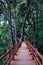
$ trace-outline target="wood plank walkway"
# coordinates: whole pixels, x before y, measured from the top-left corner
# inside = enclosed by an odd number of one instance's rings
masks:
[[[16,56],[13,58],[15,58],[14,62],[12,59],[11,64],[12,65],[35,65],[35,63],[33,59],[32,61],[32,56],[31,56],[29,51],[25,43],[26,42],[23,42],[21,48],[19,48],[19,49]]]

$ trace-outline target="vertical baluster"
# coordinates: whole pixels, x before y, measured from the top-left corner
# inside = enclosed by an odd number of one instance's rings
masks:
[[[17,51],[18,53],[18,49],[19,47],[18,48],[19,42],[17,45]]]
[[[32,48],[32,60],[34,60],[34,50]]]
[[[8,48],[7,50],[8,54],[7,53],[8,62],[7,60],[8,65],[10,65],[10,52]]]
[[[38,60],[37,62],[38,54],[36,52],[36,60],[35,58],[36,65],[38,65]],[[38,51],[38,48],[35,49]]]
[[[14,60],[14,58],[15,48],[13,48],[12,51],[12,60]]]
[[[18,44],[16,44],[16,54],[18,49]]]
[[[36,55],[35,61],[36,65],[38,65],[37,58],[38,54],[37,56],[37,52]]]
[[[42,65],[43,65],[43,54],[42,56]]]
[[[36,54],[36,65],[38,65],[38,60],[37,62],[38,54]],[[38,51],[38,48],[35,49]]]

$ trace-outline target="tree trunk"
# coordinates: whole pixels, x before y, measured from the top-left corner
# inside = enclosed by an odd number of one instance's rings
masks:
[[[8,6],[8,12],[10,21],[9,22],[9,26],[11,34],[12,45],[13,44],[14,46],[14,40],[13,35],[12,26],[11,15],[11,8],[9,3]]]

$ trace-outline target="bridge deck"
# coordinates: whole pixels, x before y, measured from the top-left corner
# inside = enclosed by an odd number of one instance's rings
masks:
[[[19,48],[19,49],[16,56],[15,55],[15,60],[13,61],[12,59],[11,64],[12,65],[35,65],[35,63],[33,59],[32,61],[32,56],[31,56],[29,51],[27,47],[26,46],[25,42],[23,42],[21,48]]]

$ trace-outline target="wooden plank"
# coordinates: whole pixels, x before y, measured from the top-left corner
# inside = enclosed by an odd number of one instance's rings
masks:
[[[15,59],[15,61],[12,60],[11,63],[11,65],[35,65],[35,63],[33,59],[32,61],[32,56],[31,56],[29,51],[28,48],[27,48],[25,43],[23,42],[21,47],[18,51],[17,54],[18,55],[14,57]]]

